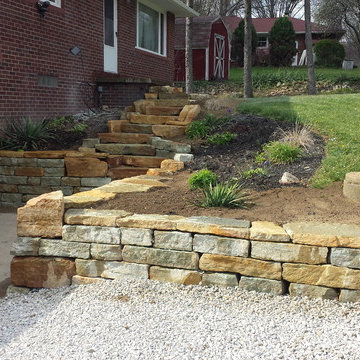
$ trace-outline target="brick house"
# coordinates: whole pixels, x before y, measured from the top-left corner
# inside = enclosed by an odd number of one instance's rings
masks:
[[[228,79],[230,54],[229,33],[221,17],[217,16],[200,16],[194,18],[192,26],[193,36],[192,42],[193,52],[193,74],[194,80]],[[185,81],[185,18],[177,18],[175,24],[175,81]]]
[[[252,21],[258,36],[258,45],[256,51],[258,62],[265,62],[270,50],[269,45],[269,33],[274,24],[277,19],[275,18],[253,18]],[[304,50],[306,49],[305,42],[305,21],[297,18],[289,17],[289,19],[292,23],[296,34],[296,45],[298,52],[294,59],[293,66],[296,66],[300,64],[300,60]],[[335,39],[339,40],[343,36],[344,32],[341,30],[330,31],[325,27],[315,23],[312,23],[312,35],[313,43],[325,38]],[[242,19],[240,17],[232,16],[225,16],[223,19],[231,35],[239,24]]]
[[[174,75],[174,35],[175,17],[196,16],[196,12],[185,5],[179,0],[90,0],[86,1],[72,0],[18,0],[18,1],[0,1],[0,125],[7,119],[23,117],[40,118],[74,113],[101,105],[124,106],[141,97],[150,84],[172,83]]]

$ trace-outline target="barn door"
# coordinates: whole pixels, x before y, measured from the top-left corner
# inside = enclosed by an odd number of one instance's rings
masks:
[[[217,79],[223,79],[224,77],[225,61],[225,37],[218,34],[215,34],[214,43],[214,77]]]

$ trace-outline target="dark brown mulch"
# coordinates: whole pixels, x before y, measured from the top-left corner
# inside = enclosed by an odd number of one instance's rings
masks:
[[[206,168],[216,173],[222,181],[226,181],[234,178],[240,179],[246,188],[250,188],[258,190],[265,190],[280,187],[279,180],[282,176],[284,172],[289,172],[299,178],[302,182],[297,186],[302,186],[306,184],[319,166],[324,155],[324,141],[319,135],[313,134],[315,141],[315,146],[310,153],[305,153],[301,159],[291,164],[279,165],[266,164],[262,167],[268,171],[268,176],[256,176],[250,179],[245,179],[241,176],[241,172],[256,168],[262,165],[255,164],[254,160],[258,152],[262,151],[262,146],[272,140],[276,140],[279,129],[288,130],[295,126],[291,123],[277,122],[273,120],[251,115],[238,114],[234,116],[230,122],[221,128],[221,132],[229,131],[237,134],[237,138],[230,144],[223,146],[208,145],[205,141],[192,143],[193,153],[195,157],[194,161],[188,164],[189,169],[195,171]]]

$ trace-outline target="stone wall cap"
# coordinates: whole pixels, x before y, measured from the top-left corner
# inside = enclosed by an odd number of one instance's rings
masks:
[[[345,177],[345,181],[350,182],[348,183],[359,184],[360,186],[360,172],[348,172]]]

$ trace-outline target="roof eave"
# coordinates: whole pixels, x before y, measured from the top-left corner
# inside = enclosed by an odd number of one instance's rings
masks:
[[[193,9],[184,4],[181,0],[151,0],[151,1],[159,6],[164,7],[170,12],[174,14],[176,18],[177,17],[192,17],[199,16],[199,13],[197,12]]]

